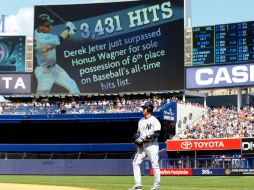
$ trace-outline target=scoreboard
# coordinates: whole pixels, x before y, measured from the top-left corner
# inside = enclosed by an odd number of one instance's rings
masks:
[[[229,24],[216,25],[210,26],[194,27],[192,30],[193,37],[192,60],[193,66],[213,65],[226,64],[242,63],[246,63],[250,62],[254,60],[254,21],[249,22],[245,22]]]

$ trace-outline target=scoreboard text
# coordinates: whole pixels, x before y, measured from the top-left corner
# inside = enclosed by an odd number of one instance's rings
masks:
[[[215,25],[216,26],[194,27],[193,30],[193,53],[192,60],[194,66],[198,66],[216,64],[246,63],[254,60],[254,21],[250,22],[245,22],[229,24]]]

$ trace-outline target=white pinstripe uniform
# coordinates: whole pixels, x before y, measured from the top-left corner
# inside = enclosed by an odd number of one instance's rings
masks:
[[[69,91],[69,93],[74,94],[79,94],[80,92],[76,83],[57,63],[56,65],[56,46],[60,45],[60,37],[56,35],[47,33],[40,32],[36,30],[35,31],[35,55],[37,59],[37,64],[38,64],[35,70],[35,75],[37,79],[38,84],[37,89],[37,93],[40,94],[48,94],[50,91],[54,83],[55,83],[63,87]]]
[[[140,165],[147,155],[151,163],[154,170],[154,189],[159,189],[160,187],[160,170],[158,161],[159,159],[158,152],[159,154],[159,147],[157,139],[155,139],[152,141],[144,142],[142,148],[139,147],[137,152],[133,161],[133,167],[135,183],[135,186],[142,186],[141,177]],[[157,118],[155,118],[152,114],[150,117],[146,119],[145,117],[141,118],[138,124],[138,131],[140,134],[140,138],[141,136],[144,140],[148,135],[153,135],[155,131],[160,131],[161,129],[161,125]]]

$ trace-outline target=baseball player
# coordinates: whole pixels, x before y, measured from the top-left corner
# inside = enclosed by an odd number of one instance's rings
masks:
[[[160,134],[161,129],[161,125],[157,118],[155,118],[152,114],[154,106],[149,102],[147,102],[142,106],[141,106],[143,109],[143,113],[144,117],[139,120],[137,133],[138,135],[134,143],[138,145],[137,152],[135,156],[132,165],[133,163],[133,168],[135,184],[132,188],[128,189],[131,190],[142,190],[141,173],[140,169],[140,165],[145,158],[148,157],[152,165],[152,167],[154,171],[154,185],[152,189],[150,190],[159,190],[160,188],[160,170],[158,162],[159,158],[158,153],[159,153],[159,149],[158,142],[157,140]]]
[[[35,75],[37,79],[38,84],[37,89],[37,94],[48,94],[50,91],[54,83],[58,84],[66,89],[72,94],[79,94],[80,92],[76,83],[56,62],[56,47],[60,45],[71,36],[75,34],[76,30],[75,25],[71,22],[66,22],[66,29],[58,36],[50,33],[52,26],[53,20],[46,14],[42,14],[38,16],[38,26],[35,32],[35,54],[37,61],[37,66],[35,70]]]

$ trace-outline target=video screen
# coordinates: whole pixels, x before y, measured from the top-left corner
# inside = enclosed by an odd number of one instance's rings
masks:
[[[109,93],[149,91],[184,89],[184,15],[183,7],[184,4],[182,0],[175,0],[167,1],[163,0],[154,1],[145,0],[138,1],[107,3],[64,5],[35,6],[34,35],[35,42],[34,51],[34,73],[33,88],[35,93],[43,94],[54,93],[68,93],[72,94],[89,93],[100,93],[104,94]],[[69,35],[66,38],[66,29]]]
[[[26,40],[25,36],[0,36],[0,73],[13,72],[25,72],[25,48]]]

